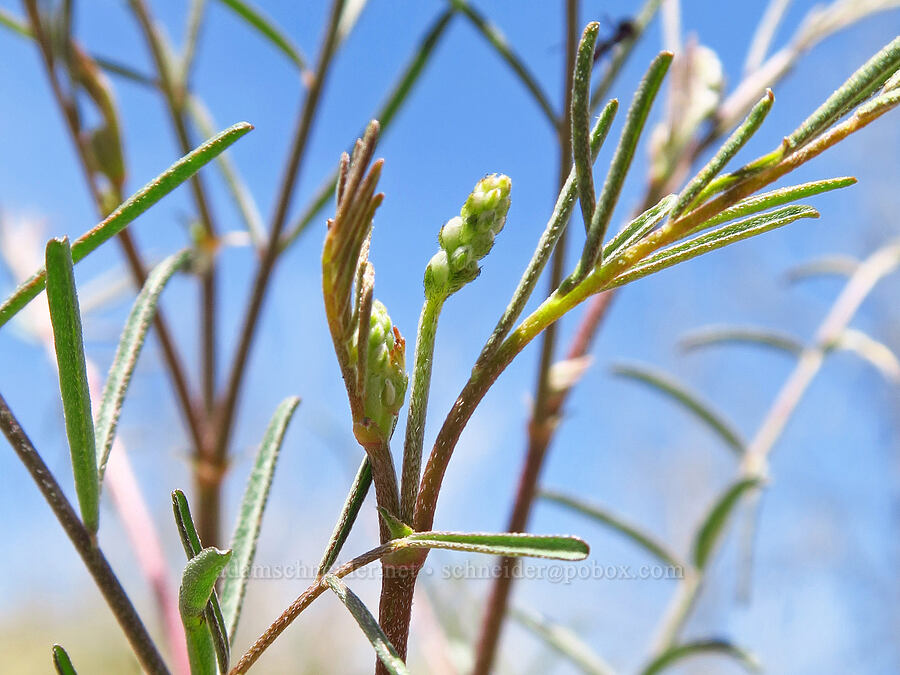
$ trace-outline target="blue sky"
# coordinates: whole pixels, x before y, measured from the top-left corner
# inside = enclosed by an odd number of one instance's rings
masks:
[[[685,355],[675,345],[685,331],[710,323],[760,324],[810,338],[841,286],[835,279],[787,286],[783,272],[799,262],[834,252],[864,257],[896,232],[897,115],[889,115],[797,172],[795,182],[839,175],[858,176],[858,186],[810,200],[824,214],[633,284],[620,295],[595,347],[595,363],[575,393],[549,458],[542,483],[614,508],[684,553],[697,520],[737,470],[733,457],[705,429],[657,395],[609,375],[609,365],[622,359],[649,362],[674,373],[724,410],[749,437],[793,364],[782,355],[732,348]],[[760,524],[752,603],[736,603],[733,545],[718,561],[688,634],[727,636],[757,652],[774,672],[897,672],[897,581],[897,393],[874,370],[850,355],[831,357],[776,448]],[[371,257],[376,269],[376,291],[411,344],[422,299],[421,277],[441,224],[455,213],[476,180],[489,171],[505,172],[514,182],[509,220],[478,280],[452,299],[441,318],[426,441],[432,440],[531,254],[554,200],[557,160],[554,135],[523,88],[466,21],[456,18],[411,98],[378,148],[385,164]],[[255,445],[278,401],[293,393],[304,399],[287,438],[260,544],[259,562],[315,561],[329,534],[360,452],[349,430],[346,401],[322,312],[318,258],[325,221],[320,218],[280,263],[252,357],[234,442],[234,469],[227,483],[230,524]],[[4,32],[0,37],[0,209],[3,220],[35,219],[52,235],[78,235],[95,222],[95,214],[33,46]],[[231,151],[268,221],[302,92],[291,65],[217,3],[211,1],[193,82],[221,127],[245,119],[257,127]],[[293,212],[299,212],[368,119],[443,3],[371,1],[335,62],[300,178]],[[466,430],[448,473],[435,526],[445,529],[498,530],[505,523],[519,468],[538,351],[533,345],[499,380]],[[11,452],[0,451],[0,509],[8,528],[0,578],[0,619],[31,611],[53,618],[72,593],[93,608],[98,597],[32,483]],[[522,582],[515,599],[573,627],[613,664],[636,668],[674,585],[666,581],[599,581],[568,585]],[[190,485],[186,438],[154,345],[143,356],[120,427],[175,568],[182,563],[168,508],[168,491]],[[772,147],[869,56],[898,33],[900,12],[895,10],[862,22],[813,49],[775,90],[776,107],[739,159],[747,160]],[[67,455],[55,373],[39,347],[4,329],[0,333],[0,388],[52,468],[67,478]],[[483,2],[479,4],[501,28],[558,106],[563,56],[560,3]],[[116,79],[132,190],[170,164],[179,155],[161,100],[143,88]],[[722,3],[684,2],[682,26],[720,55],[730,89],[738,81],[749,38],[764,3]],[[78,5],[76,35],[92,52],[152,70],[142,39],[123,2],[102,0]],[[183,188],[141,217],[131,228],[146,256],[156,260],[184,245],[192,204]],[[538,505],[531,525],[536,532],[576,532],[590,541],[597,564],[638,565],[649,562],[628,543],[551,505]],[[254,264],[248,248],[234,248],[222,254],[222,363],[231,355]],[[310,56],[314,54],[327,9],[324,3],[260,2]],[[166,292],[163,303],[190,364],[197,349],[195,284],[179,278]],[[876,290],[853,325],[897,346],[896,278]],[[297,593],[296,583],[259,582],[238,642],[248,641]],[[123,298],[86,319],[87,350],[105,369],[129,301]],[[612,92],[624,103],[662,41],[655,21]],[[139,588],[115,513],[105,504],[101,539],[130,588]],[[639,201],[646,174],[646,148],[642,146],[613,219],[619,224]],[[122,267],[118,249],[111,244],[77,267],[79,285]],[[473,625],[488,583],[474,580],[447,600]],[[206,170],[222,230],[241,226],[216,173]],[[184,3],[154,3],[153,9],[177,44],[183,35]],[[580,20],[626,16],[635,3],[587,3]],[[812,3],[798,0],[792,4],[774,43],[784,44]],[[360,552],[375,539],[373,509],[346,550]],[[509,630],[506,657],[536,648],[526,633]],[[571,317],[561,329],[564,345],[578,321]],[[611,141],[596,164],[598,173],[609,164]],[[18,3],[2,2],[0,7],[19,13]],[[304,639],[300,626],[285,641]],[[356,640],[361,664],[370,657]],[[459,554],[434,561],[464,562]],[[0,275],[4,295],[12,280]]]

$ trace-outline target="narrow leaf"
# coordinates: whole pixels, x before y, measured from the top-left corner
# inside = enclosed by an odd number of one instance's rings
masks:
[[[601,523],[627,537],[634,543],[645,550],[664,564],[673,567],[683,567],[683,563],[662,544],[658,542],[655,538],[611,512],[601,507],[555,491],[541,491],[540,498],[566,507]]]
[[[856,184],[857,180],[852,177],[840,177],[842,178],[827,179],[778,189],[758,195],[746,198],[723,210],[714,217],[687,231],[681,236],[688,236],[716,225],[764,211],[767,209],[803,199],[807,197],[850,186]]]
[[[731,135],[709,161],[688,184],[680,194],[677,203],[672,212],[673,219],[685,211],[706,186],[710,183],[746,143],[759,128],[771,109],[774,102],[774,96],[771,90],[767,90],[762,99],[756,103],[746,118]]]
[[[57,644],[52,647],[52,657],[54,666],[58,675],[78,675],[65,649],[60,645]]]
[[[745,478],[737,481],[724,492],[708,512],[695,538],[693,549],[693,557],[695,566],[701,570],[706,566],[731,513],[744,493],[755,488],[761,484],[761,480],[757,478]]]
[[[633,243],[642,238],[650,232],[668,215],[675,203],[678,195],[670,194],[631,221],[604,246],[603,259],[607,260],[621,251],[626,249]]]
[[[33,38],[32,31],[26,22],[18,18],[11,13],[4,9],[0,9],[0,25],[10,30],[21,37],[28,38]]]
[[[392,539],[398,539],[406,537],[414,532],[411,527],[394,516],[386,509],[382,507],[378,507],[379,514],[387,527]]]
[[[787,272],[787,280],[792,283],[810,278],[822,276],[834,276],[851,277],[855,272],[861,263],[858,259],[848,255],[836,255],[825,257],[798,265]]]
[[[592,168],[593,160],[590,145],[590,84],[594,58],[594,50],[600,23],[592,22],[585,27],[577,52],[573,80],[571,111],[571,139],[578,191],[584,224],[587,229],[592,219],[596,201]]]
[[[761,667],[756,658],[748,652],[726,641],[713,639],[696,641],[671,647],[653,661],[641,671],[641,675],[656,675],[681,660],[702,655],[717,654],[728,656],[736,660],[749,671],[754,672],[760,671]]]
[[[577,194],[577,184],[575,168],[573,166],[557,199],[554,209],[535,250],[518,284],[511,300],[478,358],[479,364],[490,355],[508,333],[515,321],[524,309],[544,268],[569,222]],[[595,159],[606,138],[618,108],[618,101],[614,99],[608,102],[599,116],[591,133],[591,146],[592,158]]]
[[[75,486],[83,522],[92,535],[96,533],[99,525],[99,484],[91,406],[82,335],[81,320],[76,292],[71,251],[67,238],[50,240],[47,245],[45,262],[48,273],[48,301],[53,332],[66,430],[72,464]]]
[[[325,578],[325,582],[347,608],[371,644],[379,660],[392,675],[408,675],[409,671],[401,658],[363,602],[338,577],[328,574]]]
[[[796,356],[805,349],[803,343],[797,338],[789,334],[763,328],[735,326],[709,326],[697,330],[683,337],[680,341],[681,348],[685,350],[693,350],[713,346],[737,344],[747,344],[764,347],[785,353],[792,356]]]
[[[274,414],[266,431],[246,487],[237,523],[231,542],[233,554],[232,573],[224,578],[221,595],[221,608],[226,631],[230,641],[234,637],[246,589],[247,577],[246,573],[252,563],[255,552],[263,515],[275,469],[278,456],[288,424],[299,403],[299,397],[290,397],[281,403]]]
[[[707,426],[738,455],[742,454],[745,448],[745,442],[731,424],[709,404],[704,401],[673,378],[658,371],[643,366],[622,364],[612,367],[613,374],[640,382],[647,385],[673,400],[693,414]]]
[[[231,557],[231,551],[224,551],[211,547],[202,550],[188,561],[183,573],[179,594],[179,609],[184,626],[192,675],[217,675],[217,663],[226,673],[228,665],[227,660],[223,667],[217,653],[213,636],[213,628],[210,624],[207,606],[213,593],[216,581]]]
[[[223,152],[216,159],[216,163],[221,173],[233,201],[239,212],[253,244],[258,247],[262,246],[266,239],[266,233],[261,214],[252,194],[240,174],[237,167],[232,161],[228,152]],[[209,111],[197,97],[189,97],[188,102],[188,109],[194,124],[203,136],[211,136],[214,132],[215,124]]]
[[[247,24],[287,57],[303,72],[308,70],[306,62],[300,50],[276,24],[250,3],[243,0],[218,0],[224,5],[230,9]]]
[[[875,367],[888,380],[894,382],[900,381],[900,361],[890,348],[861,331],[855,329],[847,328],[841,334],[832,346],[835,348],[852,351]]]
[[[466,533],[429,531],[410,534],[401,541],[404,547],[451,550],[481,553],[507,557],[527,557],[574,561],[584,560],[589,554],[589,545],[578,537],[567,536],[535,535],[524,533]]]
[[[230,644],[223,617],[215,588],[213,588],[205,609],[205,620],[208,625],[217,659],[222,672],[227,672],[229,663]],[[177,528],[187,557],[189,561],[199,555],[202,550],[202,545],[194,524],[187,499],[181,490],[176,490],[172,492],[173,510]]]
[[[190,251],[182,251],[167,258],[152,270],[133,305],[123,331],[105,384],[96,422],[96,451],[100,483],[102,482],[110,451],[112,447],[121,410],[138,358],[143,347],[148,330],[154,318],[162,290],[175,273],[186,265],[191,255]]]
[[[802,218],[816,218],[820,215],[814,208],[807,206],[789,206],[772,212],[726,225],[707,233],[660,251],[614,278],[608,288],[621,286],[677,264],[731,244],[784,226]]]
[[[334,530],[324,553],[317,572],[317,576],[323,576],[330,570],[337,558],[349,534],[372,483],[371,467],[367,457],[362,460]]]
[[[808,142],[883,85],[900,66],[900,37],[896,37],[863,65],[791,134],[785,139],[784,144],[787,149],[794,150]]]
[[[521,608],[513,608],[510,613],[511,617],[538,637],[556,652],[573,663],[580,671],[589,675],[612,675],[616,672],[588,645],[583,641],[571,630],[561,625],[551,622],[545,617],[534,611]]]
[[[611,216],[618,201],[621,190],[630,167],[649,112],[672,60],[673,56],[671,52],[661,52],[653,61],[644,76],[633,98],[619,142],[613,157],[587,233],[587,239],[579,262],[575,271],[561,286],[561,291],[565,293],[584,279],[591,270],[601,261],[602,245]]]
[[[249,123],[243,122],[231,126],[183,157],[124,202],[100,223],[77,239],[72,245],[71,255],[74,263],[79,262],[101,245],[120,232],[135,219],[192,176],[201,168],[253,128]],[[43,290],[46,282],[46,271],[42,268],[20,285],[9,298],[0,305],[0,326],[3,325]]]

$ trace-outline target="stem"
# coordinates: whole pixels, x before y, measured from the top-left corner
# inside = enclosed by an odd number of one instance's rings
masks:
[[[382,584],[379,608],[379,624],[388,639],[405,663],[407,655],[407,647],[415,584],[419,569],[414,567],[394,566],[382,564]],[[389,672],[381,660],[377,658],[375,671],[376,675],[389,675]]]
[[[310,131],[317,111],[336,45],[336,33],[345,0],[333,0],[328,25],[320,51],[316,72],[298,118],[291,149],[280,189],[268,242],[256,274],[225,392],[217,411],[217,427],[215,444],[209,460],[224,471],[226,454],[233,428],[238,398],[269,283],[280,249],[279,243],[293,195]],[[201,486],[198,495],[198,522],[202,532],[217,533],[221,484],[221,472],[214,473],[214,482]]]
[[[25,4],[34,37],[38,45],[55,100],[63,115],[86,181],[93,200],[102,218],[106,216],[105,200],[88,161],[86,151],[73,105],[63,92],[54,67],[51,48],[40,22],[39,14],[35,0],[25,0]],[[203,422],[195,408],[183,365],[168,327],[162,308],[158,308],[154,320],[154,325],[163,353],[163,357],[189,433],[195,447],[199,447],[203,437]],[[146,280],[145,267],[129,231],[122,229],[117,238],[124,252],[134,282],[140,288]],[[121,202],[121,194],[116,194],[117,201]]]
[[[532,417],[528,425],[528,448],[512,513],[506,529],[511,532],[525,531],[539,474],[555,420],[550,403],[549,373],[553,362],[556,337],[555,327],[551,326],[544,335],[538,369],[535,400]],[[520,563],[516,558],[500,558],[500,572],[495,580],[482,625],[472,675],[486,675],[492,668],[507,610],[514,570]],[[564,117],[558,128],[559,164],[558,188],[563,190],[572,164],[572,107],[576,59],[578,51],[578,0],[567,0],[565,27],[566,53],[564,76]],[[549,284],[550,294],[559,287],[563,277],[566,231],[562,231],[553,254]],[[584,163],[590,176],[591,157],[589,149]],[[579,196],[585,200],[585,189],[579,185]],[[593,198],[593,181],[588,188]],[[585,228],[591,222],[586,219]],[[582,201],[583,213],[586,204]]]
[[[740,472],[743,478],[765,477],[768,457],[815,376],[820,370],[826,355],[843,332],[878,281],[900,265],[900,243],[881,248],[861,264],[845,286],[817,331],[814,343],[803,351],[794,369],[785,381],[745,453]],[[651,658],[659,655],[674,644],[690,615],[703,582],[703,572],[688,576],[671,602],[660,627]],[[724,539],[720,534],[719,543]]]
[[[239,675],[246,672],[258,659],[261,655],[290,624],[294,619],[328,588],[323,574],[295,600],[270,626],[254,643],[242,657],[234,668],[230,671],[229,675]],[[389,542],[369,551],[346,563],[331,573],[338,578],[342,578],[355,571],[381,558],[396,548]]]
[[[3,398],[0,394],[0,427],[16,453],[30,474],[79,554],[117,620],[142,666],[148,673],[167,674],[168,670],[158,651],[126,593],[102,552],[97,546],[95,538],[90,534],[79,519],[55,478],[38,453]]]
[[[435,340],[439,315],[446,297],[427,295],[421,314],[418,327],[408,415],[403,455],[401,498],[399,517],[404,522],[411,522],[414,511],[420,477],[425,425],[432,371]]]

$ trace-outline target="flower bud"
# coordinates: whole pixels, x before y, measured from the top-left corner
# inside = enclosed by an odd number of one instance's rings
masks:
[[[506,176],[501,174],[490,174],[479,181],[461,209],[460,215],[449,220],[440,230],[439,241],[442,250],[433,257],[426,269],[425,278],[426,292],[432,294],[449,295],[477,277],[480,271],[479,261],[488,254],[493,246],[495,236],[503,229],[510,203],[511,180]]]
[[[380,301],[375,300],[372,306],[368,344],[367,374],[365,392],[365,415],[374,422],[385,439],[390,438],[400,409],[404,401],[408,380],[405,370],[405,342],[399,332],[393,325],[386,308]]]

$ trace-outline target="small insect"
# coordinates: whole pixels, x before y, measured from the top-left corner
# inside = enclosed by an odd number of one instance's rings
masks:
[[[630,19],[621,19],[612,26],[612,31],[609,37],[598,42],[595,48],[594,57],[594,62],[596,63],[614,48],[619,43],[633,38],[636,34],[637,30],[635,23]]]

